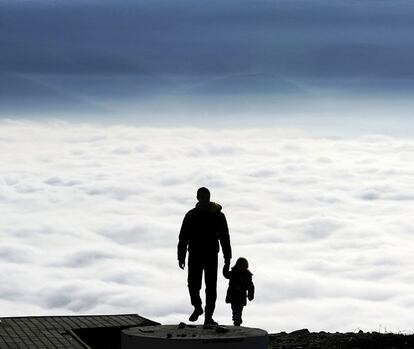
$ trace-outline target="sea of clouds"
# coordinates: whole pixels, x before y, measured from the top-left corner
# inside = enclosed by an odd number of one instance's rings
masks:
[[[162,323],[186,321],[192,310],[186,287],[186,272],[178,268],[176,257],[177,237],[184,214],[194,206],[196,188],[207,185],[212,191],[212,200],[221,203],[229,224],[234,257],[244,256],[249,260],[256,288],[256,299],[245,308],[243,325],[263,328],[272,332],[287,331],[305,327],[311,330],[342,331],[373,330],[410,332],[414,327],[414,213],[414,140],[377,135],[342,138],[314,137],[300,131],[273,128],[215,130],[182,128],[150,128],[126,126],[105,126],[55,122],[51,123],[2,120],[0,126],[0,316],[72,314],[136,313]],[[224,324],[231,324],[231,309],[224,301],[227,281],[219,276],[215,319]]]

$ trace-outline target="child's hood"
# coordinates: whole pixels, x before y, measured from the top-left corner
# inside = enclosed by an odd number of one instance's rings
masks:
[[[253,274],[249,269],[242,271],[234,267],[233,267],[231,271],[231,272],[235,274],[239,274],[243,275],[244,274],[252,276]]]

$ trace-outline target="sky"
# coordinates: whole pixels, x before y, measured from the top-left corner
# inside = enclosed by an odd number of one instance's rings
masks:
[[[212,200],[221,204],[229,224],[234,257],[243,256],[249,260],[256,288],[256,299],[246,307],[243,324],[276,332],[307,328],[313,331],[388,331],[410,333],[413,327],[412,266],[414,222],[412,218],[414,134],[413,114],[414,6],[411,1],[293,0],[239,0],[199,2],[186,0],[121,1],[0,0],[0,276],[0,316],[136,313],[162,323],[184,322],[192,311],[186,287],[186,272],[177,268],[176,249],[179,229],[185,213],[195,205],[197,187],[206,186],[212,191]],[[224,301],[227,281],[219,277],[216,321],[231,324],[231,309]]]
[[[6,118],[22,118],[37,119],[52,118],[111,123],[118,122],[146,126],[172,125],[209,127],[212,123],[221,127],[251,126],[252,121],[263,126],[287,124],[302,127],[312,123],[316,129],[337,132],[336,117],[349,120],[346,132],[353,133],[362,128],[365,133],[376,124],[366,111],[383,121],[400,116],[408,126],[412,108],[414,46],[413,31],[414,6],[410,0],[381,1],[306,0],[238,0],[201,2],[189,0],[124,1],[0,0],[0,116]],[[386,122],[380,130],[385,133],[396,126],[394,122]],[[400,128],[399,133],[413,135],[412,126]]]

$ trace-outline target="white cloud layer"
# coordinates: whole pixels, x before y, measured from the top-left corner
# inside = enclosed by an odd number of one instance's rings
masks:
[[[288,331],[303,327],[316,331],[323,330],[334,331],[375,330],[386,327],[390,331],[406,331],[414,328],[412,313],[414,305],[414,219],[412,214],[414,197],[414,141],[381,136],[367,136],[355,138],[314,138],[300,132],[278,129],[252,129],[215,131],[198,129],[148,128],[11,121],[1,121],[0,126],[0,303],[1,315],[112,313],[137,313],[163,323],[186,321],[191,311],[186,285],[186,273],[178,268],[176,257],[177,236],[183,216],[195,203],[195,191],[200,186],[208,186],[212,192],[212,199],[222,204],[230,226],[234,257],[245,256],[249,260],[257,290],[256,299],[245,308],[244,319],[245,326],[261,327],[273,332]],[[231,323],[231,309],[224,303],[226,280],[220,276],[215,318],[222,323]]]

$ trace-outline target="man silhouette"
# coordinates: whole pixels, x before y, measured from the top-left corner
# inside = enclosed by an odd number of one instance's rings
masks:
[[[200,293],[203,271],[204,273],[206,300],[204,325],[217,325],[212,316],[214,312],[217,295],[217,278],[219,243],[221,244],[225,265],[230,265],[230,261],[232,256],[229,233],[227,223],[225,216],[221,211],[221,205],[210,201],[210,192],[206,187],[198,188],[197,195],[198,204],[185,215],[180,232],[177,250],[179,267],[184,270],[187,248],[189,252],[188,263],[188,286],[191,302],[194,307],[194,311],[189,318],[190,321],[197,321],[198,317],[203,314],[202,301],[200,297]]]

